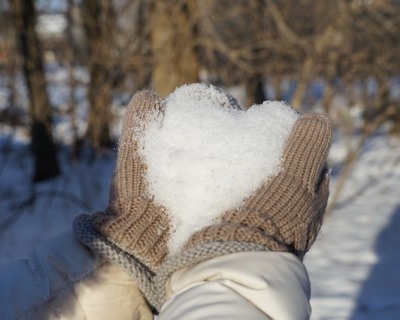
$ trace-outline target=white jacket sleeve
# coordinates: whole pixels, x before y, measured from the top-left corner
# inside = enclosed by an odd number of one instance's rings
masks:
[[[71,230],[35,248],[28,259],[18,260],[0,267],[0,319],[27,319],[31,320],[40,319],[123,319],[152,319],[152,315],[145,302],[143,297],[135,284],[126,273],[101,259],[75,239]]]
[[[311,311],[309,302],[310,296],[310,285],[308,275],[304,266],[300,260],[290,253],[267,252],[246,252],[227,255],[203,262],[191,268],[180,270],[174,273],[167,284],[168,299],[161,310],[158,320],[203,319],[254,319],[258,320],[273,319],[309,319]]]

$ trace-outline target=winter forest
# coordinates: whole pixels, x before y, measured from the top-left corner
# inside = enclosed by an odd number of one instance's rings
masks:
[[[400,2],[396,0],[340,0],[334,1],[232,0],[0,0],[0,264],[27,256],[33,247],[70,228],[75,215],[104,209],[108,201],[108,194],[115,161],[122,116],[131,97],[138,89],[151,88],[165,98],[181,85],[200,82],[221,87],[235,97],[247,109],[266,100],[283,101],[302,113],[314,111],[328,115],[334,126],[334,137],[329,159],[331,171],[330,197],[324,224],[316,242],[304,260],[311,282],[312,319],[400,319],[400,113]]]

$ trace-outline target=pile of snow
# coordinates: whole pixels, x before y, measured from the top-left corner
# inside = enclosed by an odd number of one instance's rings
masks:
[[[280,162],[284,147],[292,126],[299,114],[283,103],[270,100],[260,105],[255,105],[247,111],[243,111],[234,99],[214,87],[201,84],[194,84],[180,87],[164,100],[165,110],[163,116],[151,117],[144,130],[143,135],[140,139],[142,154],[148,167],[147,175],[150,191],[154,196],[155,201],[166,208],[172,220],[172,227],[174,234],[170,243],[170,252],[176,252],[192,233],[211,223],[224,211],[238,207],[242,201],[270,177],[275,175],[281,170]]]

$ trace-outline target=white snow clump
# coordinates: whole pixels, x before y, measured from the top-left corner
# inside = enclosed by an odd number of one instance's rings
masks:
[[[169,246],[170,253],[176,253],[192,233],[212,223],[224,211],[239,207],[245,198],[281,170],[280,163],[285,143],[298,114],[284,103],[275,101],[267,101],[260,105],[255,105],[246,111],[241,110],[236,100],[215,87],[202,84],[193,84],[179,87],[163,101],[165,108],[164,114],[157,117],[150,117],[140,138],[141,154],[148,167],[146,175],[150,191],[156,203],[165,207],[171,219],[172,237]]]

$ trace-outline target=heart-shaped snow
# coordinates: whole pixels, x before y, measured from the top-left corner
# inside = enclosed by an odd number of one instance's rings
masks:
[[[141,140],[141,152],[148,167],[146,179],[156,202],[164,206],[171,217],[173,233],[169,248],[172,253],[177,252],[192,233],[213,222],[223,212],[240,206],[241,202],[271,177],[277,174],[281,169],[280,165],[283,149],[292,126],[298,116],[296,112],[281,102],[271,101],[253,107],[246,111],[228,107],[234,100],[214,87],[196,84],[180,87],[164,101],[166,107],[164,115],[153,118],[146,124]]]

